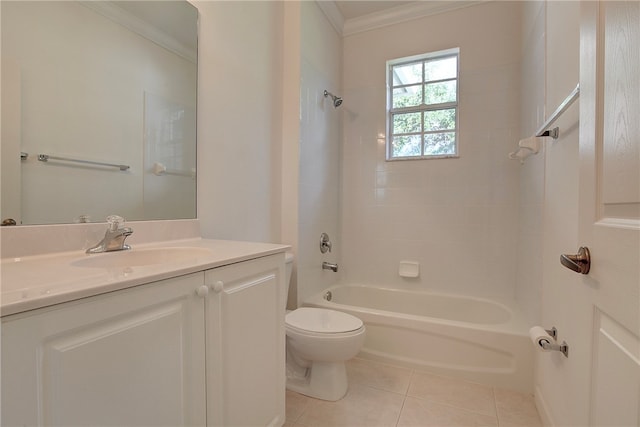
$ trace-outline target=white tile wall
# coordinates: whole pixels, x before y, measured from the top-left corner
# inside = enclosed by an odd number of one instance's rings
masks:
[[[515,297],[519,198],[519,164],[506,158],[519,138],[520,72],[520,4],[516,2],[492,2],[361,33],[344,38],[344,95],[349,101],[344,110],[342,238],[344,244],[342,261],[345,281],[386,285],[399,288],[421,288],[475,295],[490,295],[511,298]],[[459,143],[460,159],[386,162],[384,144],[385,122],[385,62],[390,59],[444,49],[460,46],[460,70]],[[422,273],[418,279],[403,279],[398,276],[398,262],[405,259],[420,261]]]
[[[541,325],[555,325],[563,338],[576,349],[581,349],[571,355],[571,363],[558,363],[557,359],[538,356],[538,369],[535,380],[536,394],[545,409],[549,424],[562,425],[587,425],[590,421],[590,404],[592,353],[588,346],[592,339],[593,305],[586,295],[575,291],[584,288],[584,281],[572,272],[560,266],[559,257],[561,253],[573,251],[581,245],[578,220],[579,216],[580,163],[579,148],[579,101],[565,112],[556,123],[561,129],[559,140],[547,142],[545,165],[542,254],[543,276]],[[547,2],[545,8],[546,34],[546,112],[554,111],[579,81],[581,4],[572,2]]]
[[[530,156],[520,168],[520,180],[519,217],[516,298],[530,324],[540,324],[542,293],[542,264],[543,214],[546,140],[541,139],[541,151],[536,155]],[[540,1],[524,2],[523,11],[522,56],[522,69],[521,130],[520,137],[525,138],[534,134],[545,119],[545,46],[546,36],[545,3]]]
[[[337,281],[339,274],[321,268],[322,262],[340,262],[340,252],[339,210],[341,171],[341,157],[342,107],[335,109],[331,100],[323,95],[325,89],[337,95],[341,96],[341,53],[342,41],[315,2],[301,2],[301,63],[300,122],[298,215],[297,269],[296,282],[291,285],[297,287],[297,301],[302,301]],[[334,246],[331,253],[321,254],[318,246],[321,232],[328,233]],[[351,101],[345,100],[343,106]]]

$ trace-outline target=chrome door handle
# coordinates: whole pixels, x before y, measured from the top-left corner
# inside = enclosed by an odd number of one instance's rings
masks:
[[[590,253],[588,247],[580,247],[578,253],[574,255],[564,254],[560,255],[560,261],[562,265],[578,273],[584,274],[588,274],[590,269]]]

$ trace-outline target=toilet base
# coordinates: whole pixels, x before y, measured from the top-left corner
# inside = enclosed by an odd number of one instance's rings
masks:
[[[340,400],[347,393],[348,386],[345,362],[313,362],[310,368],[308,368],[305,376],[295,375],[288,372],[286,384],[287,389],[303,394],[307,396],[323,400],[332,401]]]

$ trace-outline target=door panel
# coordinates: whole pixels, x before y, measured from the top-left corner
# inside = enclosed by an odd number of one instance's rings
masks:
[[[640,21],[638,17],[639,2],[603,2],[602,6],[604,71],[602,84],[604,85],[603,102],[604,111],[602,149],[602,177],[601,181],[602,209],[601,216],[607,217],[640,219],[640,145],[637,140],[640,136],[640,121],[637,114],[640,109],[640,85],[637,80],[640,73],[640,52],[637,41],[640,37]]]
[[[640,341],[637,336],[601,311],[595,310],[595,325],[596,335],[594,341],[594,375],[592,389],[591,424],[598,426],[638,426],[638,403],[640,399],[640,368]]]
[[[44,425],[89,425],[96,420],[112,425],[179,425],[184,421],[182,412],[183,372],[174,368],[181,365],[182,342],[180,333],[183,307],[180,301],[174,301],[91,324],[85,327],[65,331],[44,342],[41,349],[42,361],[41,383]]]
[[[640,113],[640,1],[583,1],[582,6],[581,43],[580,162],[580,203],[579,234],[580,244],[590,247],[593,265],[588,275],[582,278],[581,296],[592,305],[593,315],[590,349],[591,357],[590,376],[589,421],[590,425],[638,426],[640,422]]]

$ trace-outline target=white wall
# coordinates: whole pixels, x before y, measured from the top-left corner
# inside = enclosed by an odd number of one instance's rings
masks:
[[[519,197],[519,216],[516,298],[531,325],[539,324],[541,315],[542,291],[542,261],[545,154],[546,145],[543,138],[540,138],[540,152],[527,158],[524,164],[520,166],[519,181],[520,186]],[[544,1],[529,1],[523,3],[522,45],[521,106],[520,138],[532,137],[545,119],[545,93],[546,9]],[[518,147],[513,144],[513,151]]]
[[[576,274],[561,266],[559,262],[560,253],[574,253],[578,247],[578,221],[579,191],[578,170],[579,166],[578,141],[579,103],[575,103],[560,119],[557,123],[561,130],[560,139],[546,142],[543,225],[544,229],[543,250],[543,279],[541,325],[558,327],[560,338],[570,343],[589,342],[592,305],[579,299],[581,294],[571,290],[581,285]],[[590,371],[590,350],[573,346],[569,360],[560,354],[537,353],[538,367],[536,378],[536,394],[544,416],[557,425],[588,425],[589,376],[583,374]],[[548,114],[556,109],[579,81],[579,49],[580,2],[546,2],[546,110]],[[582,339],[571,339],[578,336]]]
[[[280,242],[281,158],[282,39],[283,7],[282,2],[220,2],[194,1],[200,12],[198,92],[198,211],[203,237],[212,238]]]
[[[347,281],[511,298],[515,297],[518,214],[518,176],[520,165],[506,158],[519,138],[521,6],[520,2],[491,2],[348,36],[344,40],[344,71],[343,78],[345,103],[342,228],[344,273]],[[385,122],[385,62],[391,59],[445,49],[460,47],[459,159],[386,162],[384,144]],[[398,262],[405,259],[420,261],[422,274],[418,280],[404,280],[398,276]]]
[[[302,301],[337,281],[338,274],[321,268],[322,261],[339,262],[341,254],[339,224],[339,214],[341,158],[342,107],[335,109],[331,100],[323,95],[325,89],[339,96],[341,92],[341,71],[342,39],[336,32],[315,2],[301,2],[301,66],[299,176],[299,226],[297,276],[297,302]],[[332,252],[322,255],[319,249],[319,239],[322,232],[328,233],[333,243]]]
[[[200,11],[198,137],[198,211],[203,237],[228,239],[283,242],[291,245],[296,254],[297,270],[294,274],[289,304],[292,308],[300,300],[330,285],[338,276],[322,269],[318,246],[320,233],[325,230],[338,243],[341,111],[331,108],[322,95],[324,88],[340,93],[341,40],[314,2],[291,3],[273,2],[203,2],[194,2]],[[340,247],[336,243],[336,250],[325,260],[338,261]]]
[[[573,291],[581,286],[574,273],[560,266],[559,257],[561,253],[573,253],[579,245],[578,238],[578,136],[579,104],[575,103],[555,124],[560,127],[560,139],[543,138],[543,152],[527,159],[521,170],[520,181],[520,219],[517,298],[525,309],[532,324],[540,324],[548,328],[557,326],[561,339],[573,344],[590,342],[591,304],[579,299],[582,293]],[[580,2],[527,2],[524,8],[523,68],[522,137],[529,136],[564,99],[579,81],[579,40]],[[584,374],[590,370],[589,350],[572,345],[569,360],[559,353],[536,353],[535,391],[538,408],[546,424],[557,425],[588,425],[589,376]]]
[[[115,213],[129,219],[193,218],[195,214],[195,188],[193,180],[173,177],[154,177],[144,159],[152,151],[143,145],[145,138],[145,95],[152,95],[166,103],[192,111],[187,127],[194,127],[196,64],[177,55],[80,4],[71,2],[4,2],[2,19],[3,33],[2,48],[3,62],[13,63],[20,70],[12,82],[3,74],[3,87],[19,88],[21,122],[20,149],[29,153],[30,157],[19,165],[22,171],[22,219],[23,224],[72,223],[79,215],[89,215],[93,221],[103,221],[106,215]],[[128,171],[37,161],[38,153],[130,165]],[[195,135],[192,131],[182,142],[173,141],[173,151],[190,142],[193,148],[181,152],[183,163],[173,165],[171,156],[161,159],[169,167],[183,166],[188,170],[195,167]],[[182,197],[175,200],[167,200],[167,187],[180,193]],[[153,188],[145,188],[152,175],[155,180]],[[143,204],[154,199],[163,199],[164,203]]]

